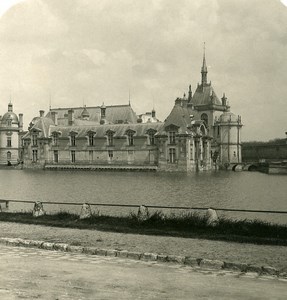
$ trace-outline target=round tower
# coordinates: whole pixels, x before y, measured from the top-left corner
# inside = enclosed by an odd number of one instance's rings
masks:
[[[219,118],[215,124],[216,140],[218,147],[219,157],[219,165],[226,167],[237,164],[242,162],[241,147],[241,127],[242,129],[241,117],[234,114],[226,110]]]
[[[19,118],[13,111],[13,106],[11,102],[8,105],[8,110],[3,116],[0,121],[0,165],[13,165],[18,163],[19,159],[20,143],[20,139],[19,132],[22,131],[23,125],[23,115],[19,113]]]

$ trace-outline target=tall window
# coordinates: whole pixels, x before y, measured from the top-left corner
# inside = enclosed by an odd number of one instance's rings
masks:
[[[75,151],[73,149],[71,152],[71,162],[74,163],[75,163],[76,159]]]
[[[94,146],[94,134],[93,133],[89,133],[88,137],[89,139],[89,146]]]
[[[93,150],[90,150],[89,153],[89,161],[92,162],[93,160]]]
[[[113,137],[114,133],[111,131],[110,130],[107,134],[108,140],[108,144],[109,146],[113,146],[114,142],[114,135]]]
[[[130,131],[127,133],[128,139],[128,144],[129,146],[133,146],[134,144],[134,132]]]
[[[71,146],[76,146],[76,135],[74,134],[72,134],[70,138],[71,138]]]
[[[201,120],[204,121],[205,125],[208,126],[208,115],[205,113],[204,112],[201,116]]]
[[[151,131],[153,130],[149,131],[148,135],[149,137],[149,145],[155,145],[155,131]]]
[[[32,146],[37,146],[37,134],[32,134]]]
[[[175,163],[176,157],[176,153],[175,148],[170,148],[169,151],[169,162],[171,163]]]
[[[59,157],[58,150],[55,150],[54,153],[54,162],[57,163],[58,163],[59,159]]]
[[[32,150],[32,162],[37,162],[38,158],[38,151],[36,150]]]
[[[175,133],[176,132],[172,131],[170,132],[169,133],[169,143],[171,144],[175,144]]]
[[[58,146],[58,133],[54,132],[52,136],[52,142],[53,146]]]
[[[7,147],[11,147],[12,146],[11,137],[7,137]]]
[[[113,150],[108,150],[108,156],[111,161],[113,158]]]

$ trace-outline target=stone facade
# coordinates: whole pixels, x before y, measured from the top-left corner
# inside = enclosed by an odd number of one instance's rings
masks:
[[[111,167],[116,166],[124,168],[128,166],[148,167],[162,171],[176,171],[183,172],[208,170],[218,167],[226,168],[232,165],[241,163],[241,118],[231,113],[225,94],[220,101],[211,84],[207,82],[207,69],[204,55],[201,73],[201,83],[197,85],[196,91],[193,96],[189,85],[188,95],[176,99],[174,106],[164,122],[160,122],[156,119],[154,110],[150,113],[137,116],[130,105],[110,106],[83,107],[50,109],[46,116],[40,110],[40,116],[33,119],[29,127],[29,131],[23,137],[23,145],[25,167],[40,168],[51,166],[100,166]]]

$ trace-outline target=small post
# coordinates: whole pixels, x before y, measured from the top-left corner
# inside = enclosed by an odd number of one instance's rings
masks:
[[[213,227],[217,225],[219,221],[219,219],[217,213],[214,209],[210,208],[209,208],[206,213],[207,223],[208,226],[212,226]]]
[[[44,212],[43,204],[39,201],[38,201],[34,203],[33,213],[33,217],[39,217],[45,215],[45,210]]]
[[[146,221],[149,217],[149,213],[148,208],[144,205],[140,205],[142,206],[139,206],[137,217],[138,221],[141,222]]]
[[[86,203],[85,202],[82,206],[80,214],[80,219],[86,219],[91,217],[92,215],[92,213],[90,205]]]

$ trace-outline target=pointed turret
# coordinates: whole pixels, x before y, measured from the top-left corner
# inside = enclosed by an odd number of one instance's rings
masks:
[[[8,112],[13,112],[13,105],[11,101],[11,99],[8,105]]]
[[[205,42],[204,44],[204,49],[203,58],[203,62],[201,70],[202,78],[201,84],[203,85],[207,84],[207,73],[208,73],[206,64],[205,51]]]
[[[221,98],[222,102],[222,106],[226,106],[227,104],[227,96],[226,98],[225,93],[223,93],[223,97]]]
[[[191,85],[189,85],[188,98],[188,103],[191,103],[192,97],[192,92]]]

